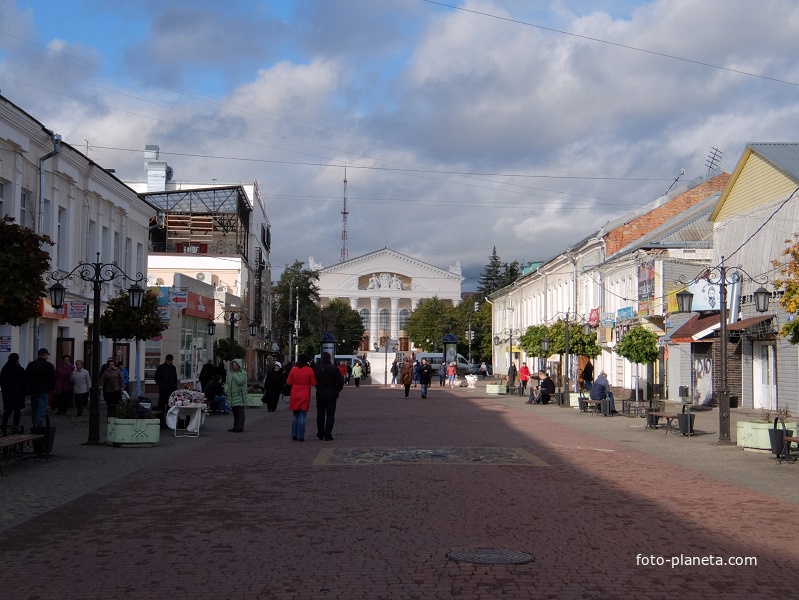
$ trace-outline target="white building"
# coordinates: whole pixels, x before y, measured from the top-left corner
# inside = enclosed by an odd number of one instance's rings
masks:
[[[42,124],[0,95],[0,214],[13,216],[17,222],[49,236],[56,244],[47,248],[51,255],[51,266],[63,277],[82,262],[99,263],[116,263],[129,276],[147,272],[148,225],[156,210],[114,175],[73,147],[63,142]],[[0,326],[0,363],[4,364],[9,352],[18,352],[23,365],[36,357],[37,346],[49,348],[53,362],[64,353],[83,360],[91,366],[91,336],[93,284],[76,277],[61,282],[65,285],[67,308],[57,312],[52,309],[47,298],[41,301],[41,317],[20,327]],[[112,356],[128,364],[132,381],[135,370],[128,342],[114,344],[109,340],[101,339],[101,357]],[[106,302],[131,285],[130,281],[121,277],[101,285],[102,311]]]
[[[326,267],[318,263],[311,256],[308,268],[319,271],[319,287],[320,303],[323,307],[335,298],[348,304],[361,315],[366,331],[360,350],[369,351],[387,345],[401,351],[412,351],[412,344],[404,330],[405,323],[421,300],[436,296],[457,306],[461,300],[461,286],[464,280],[461,274],[460,261],[447,269],[443,269],[387,248],[379,250]]]

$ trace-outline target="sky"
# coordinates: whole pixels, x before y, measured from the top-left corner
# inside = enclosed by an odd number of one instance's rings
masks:
[[[465,291],[473,290],[495,247],[502,262],[546,261],[611,221],[655,200],[664,193],[707,173],[707,160],[714,148],[721,152],[720,168],[731,172],[748,142],[799,142],[799,4],[791,0],[441,0],[235,0],[134,0],[114,3],[103,0],[0,0],[0,93],[125,181],[144,181],[143,147],[156,143],[180,182],[258,182],[271,224],[273,279],[295,260],[333,265],[341,258],[345,167],[347,183],[347,252],[349,259],[386,247],[445,269],[461,260]]]

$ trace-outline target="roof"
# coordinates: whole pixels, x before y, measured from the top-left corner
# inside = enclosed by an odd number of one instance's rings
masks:
[[[671,334],[670,339],[673,342],[678,342],[687,343],[699,341],[721,328],[720,313],[711,313],[709,314],[699,314],[695,315],[687,322]],[[728,332],[741,331],[752,328],[757,325],[775,317],[775,314],[764,314],[734,322],[727,325]]]
[[[693,247],[712,248],[713,227],[708,217],[717,203],[721,192],[715,192],[706,198],[622,249],[613,255],[606,258],[606,262],[625,254],[644,248],[676,248]]]
[[[799,179],[799,143],[751,143],[746,146],[761,156],[788,175],[795,179]]]

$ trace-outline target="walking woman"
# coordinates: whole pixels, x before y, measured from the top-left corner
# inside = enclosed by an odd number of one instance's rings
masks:
[[[65,415],[73,403],[73,385],[71,379],[71,375],[75,368],[71,361],[70,355],[64,355],[61,362],[57,367],[57,375],[55,391],[57,411],[56,415]]]
[[[232,408],[234,423],[232,428],[227,431],[242,433],[245,421],[245,410],[247,395],[247,387],[248,378],[241,359],[233,359],[230,364],[230,369],[226,376],[225,385],[225,393]]]
[[[279,361],[275,361],[272,371],[268,372],[264,380],[264,401],[269,412],[275,412],[278,406],[281,393],[286,377],[282,370],[282,365]]]
[[[409,393],[411,385],[413,381],[413,368],[410,361],[406,361],[402,369],[401,376],[401,382],[404,387],[404,395],[405,399],[409,399]]]
[[[71,373],[70,378],[73,385],[73,391],[74,401],[77,411],[77,416],[82,416],[83,410],[87,404],[91,388],[91,377],[89,373],[84,367],[84,362],[81,360],[75,360],[75,370]]]
[[[121,371],[117,368],[116,363],[112,357],[107,360],[107,367],[100,377],[99,386],[102,391],[107,407],[107,417],[115,417],[117,406],[121,400],[122,391],[124,386],[124,383]]]
[[[358,389],[361,378],[363,374],[363,370],[360,363],[356,363],[352,369],[352,376],[354,380],[355,386]]]
[[[2,431],[3,435],[5,435],[9,419],[13,415],[13,426],[18,426],[20,422],[21,412],[25,404],[25,397],[27,393],[27,388],[25,378],[25,370],[19,363],[19,355],[16,353],[10,353],[7,362],[0,371],[0,389],[2,390],[3,402]]]
[[[289,408],[292,412],[292,441],[304,441],[306,422],[306,415],[310,407],[311,387],[315,387],[317,383],[314,371],[308,364],[308,355],[300,354],[297,358],[296,364],[289,373],[286,384],[291,386],[290,401]]]

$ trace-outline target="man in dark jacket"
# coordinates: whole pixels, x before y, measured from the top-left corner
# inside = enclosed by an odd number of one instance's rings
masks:
[[[607,375],[605,371],[602,371],[595,381],[590,389],[589,395],[592,400],[608,400],[608,414],[616,414],[614,397],[610,389],[610,385],[607,379]]]
[[[426,400],[429,387],[432,380],[433,372],[432,365],[428,362],[426,358],[422,358],[421,364],[419,367],[419,373],[418,375],[421,386],[421,398]]]
[[[332,364],[331,355],[324,351],[321,355],[321,363],[315,367],[315,375],[317,383],[316,391],[317,407],[317,438],[321,440],[332,441],[332,429],[335,422],[335,415],[337,399],[344,385],[343,377],[339,369]]]
[[[165,358],[165,362],[158,366],[154,376],[154,380],[159,390],[158,409],[160,412],[160,419],[162,428],[166,427],[165,417],[168,410],[168,401],[171,393],[178,389],[178,381],[177,370],[173,363],[174,356],[168,353]]]
[[[31,413],[34,428],[42,425],[48,402],[48,396],[55,388],[57,376],[55,366],[48,362],[49,354],[48,349],[42,348],[38,350],[38,358],[28,364],[25,371],[26,382],[31,401]]]
[[[554,383],[550,377],[544,370],[539,371],[540,389],[540,395],[537,403],[542,404],[548,404],[550,400],[551,395],[555,393],[555,387]]]

